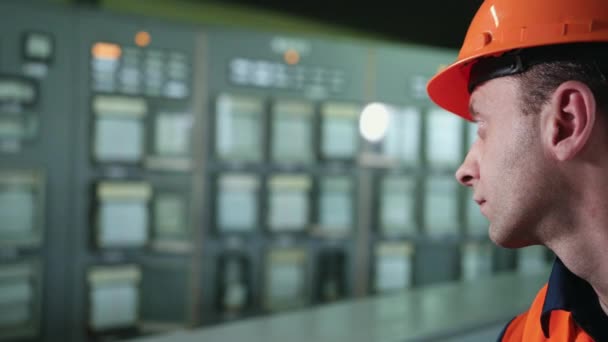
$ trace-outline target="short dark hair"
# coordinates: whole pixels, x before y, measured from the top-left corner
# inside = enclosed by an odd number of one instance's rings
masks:
[[[596,98],[598,110],[605,112],[608,110],[608,41],[599,43],[584,43],[562,44],[544,46],[513,50],[500,55],[482,58],[474,63],[471,68],[469,82],[469,94],[478,85],[493,78],[511,76],[519,80],[520,86],[522,111],[527,114],[538,113],[548,100],[551,93],[562,83],[571,80],[583,82],[590,88]]]
[[[564,82],[572,80],[579,81],[586,84],[595,96],[598,110],[605,112],[608,110],[608,82],[606,78],[608,67],[608,61],[600,60],[591,60],[587,59],[579,60],[574,59],[572,60],[562,60],[546,62],[534,65],[524,72],[513,76],[520,81],[520,94],[521,108],[525,114],[532,114],[539,113],[545,103],[547,103],[552,92]]]

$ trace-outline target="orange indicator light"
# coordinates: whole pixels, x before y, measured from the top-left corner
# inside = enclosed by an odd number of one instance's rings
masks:
[[[135,38],[135,42],[137,46],[141,47],[145,47],[149,45],[151,41],[151,36],[148,32],[144,31],[140,31],[136,33]]]
[[[300,55],[299,54],[296,50],[292,49],[289,49],[284,52],[284,60],[287,64],[292,65],[294,65],[298,63],[300,59]]]
[[[99,42],[94,44],[91,50],[92,54],[95,58],[102,59],[119,59],[121,55],[122,51],[120,46],[116,44],[103,42]]]

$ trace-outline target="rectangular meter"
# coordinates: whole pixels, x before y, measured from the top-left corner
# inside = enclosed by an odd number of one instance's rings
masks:
[[[41,242],[44,216],[44,179],[42,175],[34,171],[0,171],[0,223],[0,245],[25,246],[36,245]]]
[[[0,75],[0,104],[7,104],[29,106],[36,104],[38,100],[38,88],[37,83],[33,80],[22,76],[12,75]]]
[[[517,250],[517,268],[518,272],[523,273],[537,273],[546,271],[549,264],[548,260],[548,256],[549,250],[545,247],[540,245],[536,245],[523,248]]]
[[[256,176],[244,174],[226,174],[219,177],[216,207],[216,222],[217,230],[224,233],[233,232],[251,232],[255,230],[258,223],[258,197],[260,182]]]
[[[275,232],[287,232],[302,231],[306,229],[309,223],[310,197],[312,182],[310,176],[298,175],[277,175],[271,177],[269,181],[269,190],[268,194],[269,208],[267,220],[270,229]]]
[[[312,103],[302,101],[288,100],[280,100],[274,102],[272,106],[272,159],[277,162],[284,163],[304,163],[311,162],[314,156],[313,151],[313,129],[314,107]]]
[[[381,180],[381,193],[379,219],[380,219],[380,226],[383,234],[388,236],[395,235],[400,235],[415,234],[417,230],[417,226],[415,214],[416,198],[416,183],[414,178],[403,176],[388,176]]]
[[[16,110],[14,111],[0,111],[0,141],[20,141],[31,140],[38,136],[40,129],[39,117],[37,113],[29,111]]]
[[[264,305],[267,310],[274,311],[288,309],[302,306],[308,301],[308,291],[306,271],[307,257],[305,249],[280,249],[272,250],[267,254],[266,263],[266,288],[264,300]]]
[[[191,236],[192,232],[189,226],[189,202],[187,196],[187,192],[182,192],[158,190],[155,193],[152,200],[153,221],[152,223],[153,231],[151,235],[151,242],[156,248],[175,251],[180,250],[189,250],[192,244]]]
[[[176,113],[162,112],[157,114],[155,118],[154,134],[154,151],[156,155],[166,157],[186,157],[190,156],[191,144],[192,116],[186,113]]]
[[[322,105],[321,110],[322,121],[321,138],[321,158],[329,160],[354,160],[359,149],[359,142],[358,121],[361,109],[359,105],[350,103],[332,102],[327,102]]]
[[[4,339],[11,340],[15,338],[35,337],[39,331],[40,301],[39,275],[35,266],[29,263],[19,263],[17,264],[8,264],[0,265],[0,339]]]
[[[28,61],[40,62],[48,64],[54,59],[55,49],[54,39],[51,34],[44,32],[36,32],[32,31],[23,34],[22,42],[22,54],[24,59]]]
[[[459,233],[460,223],[458,212],[458,184],[450,177],[429,177],[425,182],[424,205],[424,218],[426,233],[432,236],[451,235],[456,235]]]
[[[389,125],[384,139],[382,143],[383,153],[387,156],[397,160],[404,164],[411,165],[416,165],[420,161],[421,125],[421,115],[418,109],[411,107],[401,108],[391,107],[389,119]]]
[[[215,147],[217,157],[222,160],[231,161],[260,161],[263,157],[263,124],[265,109],[262,99],[252,97],[221,94],[216,101]]]
[[[150,185],[146,183],[126,182],[102,182],[97,185],[97,203],[98,203],[96,224],[97,230],[97,243],[100,248],[117,247],[140,247],[148,242],[149,219],[148,204],[152,196],[152,190]]]
[[[375,267],[375,291],[378,293],[384,293],[404,290],[412,286],[412,260],[414,249],[410,243],[381,243],[376,246],[375,251],[376,262]]]
[[[345,176],[326,176],[320,179],[320,198],[318,202],[319,208],[319,224],[322,232],[331,235],[336,234],[343,235],[348,233],[353,228],[354,205],[353,188],[352,179]]]
[[[89,296],[89,325],[93,331],[102,331],[120,328],[132,327],[136,325],[139,319],[140,288],[141,272],[138,266],[132,265],[126,265],[122,266],[96,266],[89,270],[88,274]]]
[[[97,95],[93,100],[92,106],[95,117],[93,148],[92,152],[94,161],[102,162],[137,163],[143,159],[144,153],[144,143],[145,135],[143,118],[147,113],[148,109],[146,99],[131,97],[119,96]]]
[[[461,278],[465,280],[473,280],[491,275],[492,271],[492,245],[489,243],[470,242],[463,245],[461,253]]]
[[[35,139],[38,135],[40,130],[40,116],[35,106],[38,101],[38,85],[35,80],[18,75],[0,75],[0,141],[10,141],[18,144],[22,141]]]
[[[488,232],[489,222],[485,216],[481,213],[479,205],[473,200],[473,193],[472,189],[468,189],[467,193],[468,195],[465,200],[466,201],[467,229],[467,233],[471,236],[487,236]]]
[[[458,117],[442,109],[433,109],[427,115],[426,138],[426,157],[430,166],[438,168],[456,168],[463,159],[462,146],[463,141],[462,128],[462,120]]]

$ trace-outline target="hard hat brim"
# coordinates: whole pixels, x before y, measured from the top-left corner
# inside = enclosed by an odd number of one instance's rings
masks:
[[[448,111],[458,115],[469,121],[473,121],[473,118],[469,111],[469,107],[470,95],[468,91],[468,82],[472,64],[470,62],[477,56],[461,60],[447,67],[434,76],[427,84],[427,91],[430,98],[434,102],[440,107]]]

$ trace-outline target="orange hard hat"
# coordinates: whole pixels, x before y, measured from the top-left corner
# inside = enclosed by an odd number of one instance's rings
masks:
[[[456,61],[436,74],[428,83],[427,90],[430,97],[437,105],[468,120],[473,120],[468,108],[470,96],[469,86],[471,67],[478,59],[485,57],[499,56],[509,51],[550,45],[591,42],[608,42],[608,0],[486,0],[480,7],[471,23]]]

